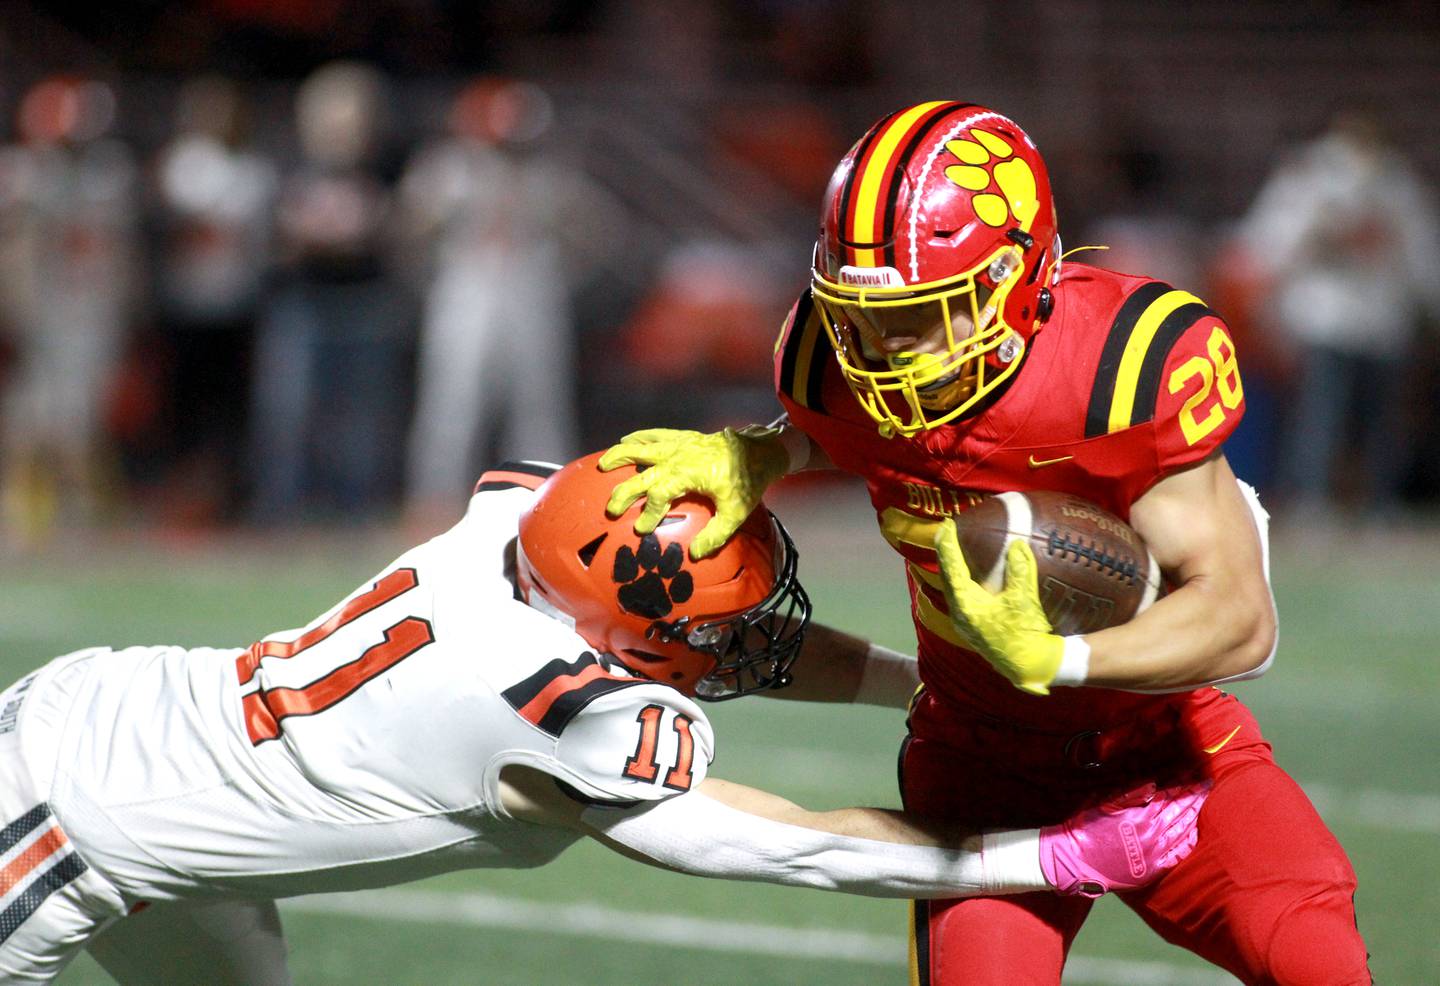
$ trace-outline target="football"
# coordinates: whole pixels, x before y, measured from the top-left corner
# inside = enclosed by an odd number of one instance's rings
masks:
[[[1003,588],[1005,550],[1014,539],[1028,539],[1037,561],[1039,589],[1045,612],[1057,634],[1081,634],[1124,623],[1149,606],[1163,592],[1159,567],[1138,533],[1120,518],[1081,497],[1053,491],[1004,492],[987,497],[956,517],[958,540],[973,578],[994,593]]]

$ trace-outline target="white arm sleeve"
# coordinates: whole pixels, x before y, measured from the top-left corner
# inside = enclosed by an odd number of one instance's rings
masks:
[[[844,836],[765,819],[731,807],[696,791],[647,806],[627,808],[588,807],[582,814],[583,821],[601,835],[668,867],[693,875],[762,882],[891,898],[938,898],[1049,889],[1046,884],[993,887],[986,884],[981,835],[966,840],[962,850],[912,846]],[[1038,835],[1032,832],[1035,859],[1039,858]]]
[[[854,703],[876,705],[905,709],[920,685],[917,657],[871,643],[868,648]]]

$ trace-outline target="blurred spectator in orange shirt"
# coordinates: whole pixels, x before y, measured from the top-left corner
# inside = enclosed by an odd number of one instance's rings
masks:
[[[709,429],[774,415],[774,395],[769,377],[773,347],[793,293],[793,286],[775,273],[784,269],[759,245],[712,239],[679,245],[664,259],[653,284],[620,332],[620,359],[635,382],[636,396],[665,406],[688,427]]]

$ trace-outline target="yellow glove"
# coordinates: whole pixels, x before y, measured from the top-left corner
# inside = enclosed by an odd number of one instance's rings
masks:
[[[934,543],[952,623],[967,643],[1015,686],[1032,694],[1047,695],[1061,665],[1065,639],[1054,633],[1044,613],[1039,595],[1036,559],[1030,545],[1021,539],[1012,543],[1007,550],[1004,586],[998,594],[989,592],[972,579],[958,542],[954,520],[945,520],[936,534]]]
[[[669,509],[672,501],[688,493],[701,493],[713,501],[715,516],[691,542],[690,556],[697,560],[716,551],[742,524],[759,503],[768,485],[786,472],[790,457],[775,430],[754,425],[707,434],[689,430],[649,429],[628,434],[602,456],[598,466],[605,471],[630,463],[649,467],[617,485],[607,503],[607,514],[618,517],[643,496],[647,502],[633,529],[640,535],[653,531]]]

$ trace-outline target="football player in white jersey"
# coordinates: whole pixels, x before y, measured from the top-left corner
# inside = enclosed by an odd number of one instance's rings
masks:
[[[1046,890],[1090,894],[1142,885],[1189,853],[1204,789],[1150,790],[1047,829],[979,834],[944,831],[894,811],[858,808],[812,813],[773,795],[706,777],[716,741],[699,700],[718,700],[786,685],[797,654],[814,680],[794,692],[809,698],[902,697],[912,672],[894,655],[808,622],[810,605],[795,576],[795,551],[779,522],[762,507],[721,551],[698,563],[687,558],[688,541],[712,516],[704,501],[679,503],[653,535],[633,535],[633,516],[604,516],[614,477],[598,472],[595,454],[562,468],[519,462],[483,475],[464,517],[453,529],[407,552],[312,623],[241,649],[163,647],[94,648],[59,657],[0,694],[0,982],[45,982],[85,946],[120,982],[288,983],[275,897],[382,886],[464,867],[538,867],[587,835],[635,859],[690,873],[902,898]]]

